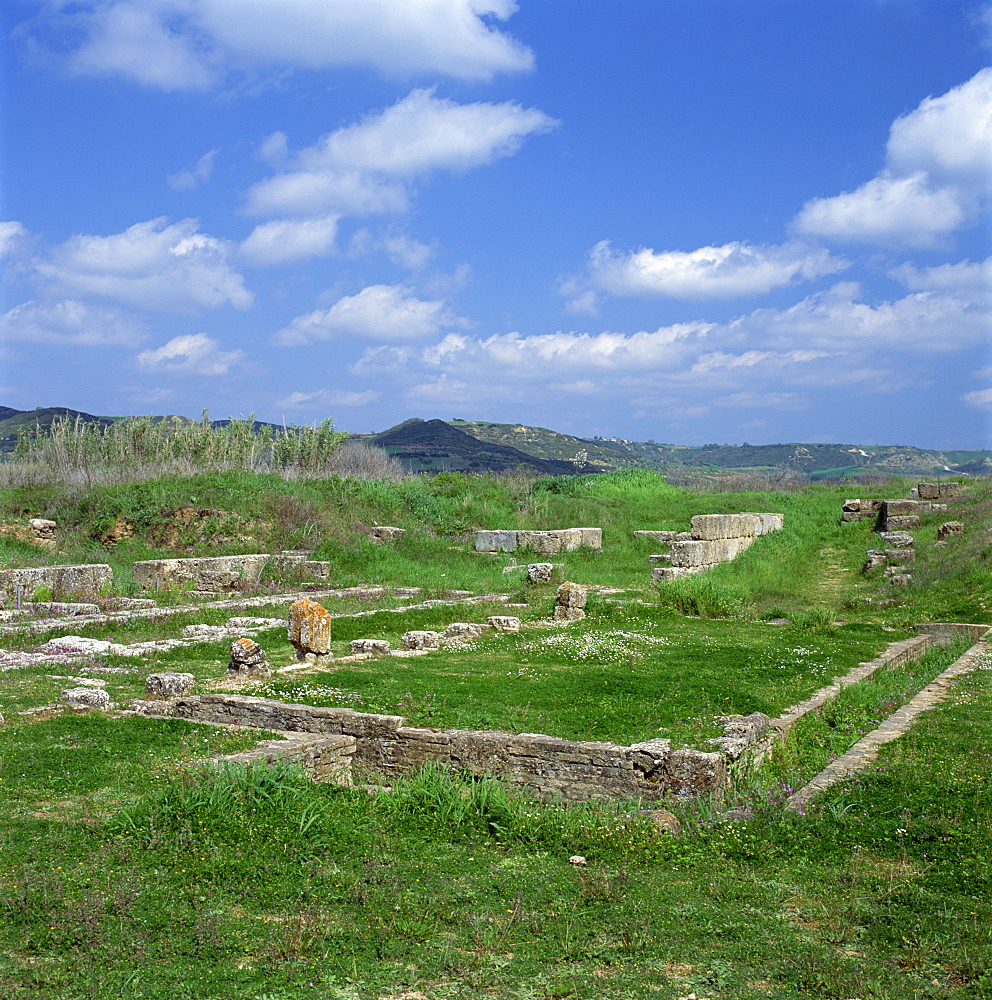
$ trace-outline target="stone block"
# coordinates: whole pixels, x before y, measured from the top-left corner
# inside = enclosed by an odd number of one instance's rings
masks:
[[[474,545],[475,551],[485,552],[496,551],[515,551],[517,547],[517,532],[510,530],[482,530],[476,532]]]
[[[938,526],[937,535],[938,540],[944,540],[950,536],[957,533],[963,532],[965,527],[962,521],[949,521]]]
[[[551,580],[554,568],[554,564],[550,563],[534,563],[527,566],[527,576],[529,581],[533,583],[548,582]]]
[[[230,660],[226,672],[233,674],[245,674],[263,678],[271,677],[271,669],[268,663],[266,654],[260,645],[249,638],[243,636],[230,644]],[[307,649],[303,654],[315,651]]]
[[[912,528],[918,527],[920,522],[920,517],[915,515],[887,516],[883,522],[883,528],[886,532],[893,531],[905,531]]]
[[[887,499],[882,502],[882,511],[885,518],[892,516],[902,516],[919,515],[922,506],[918,500],[908,499]]]
[[[886,548],[910,548],[914,546],[914,540],[912,534],[904,531],[887,531],[878,533],[880,539]]]
[[[61,691],[60,697],[70,708],[79,710],[92,709],[107,711],[111,709],[111,701],[108,693],[101,688],[77,687]]]
[[[365,639],[360,639],[350,640],[349,647],[351,654],[366,654],[387,655],[391,650],[391,646],[388,640],[363,638]]]
[[[435,649],[439,647],[441,637],[441,633],[429,630],[413,630],[405,633],[401,638],[401,648],[404,650],[412,650]]]
[[[554,608],[553,617],[553,621],[567,622],[580,620],[585,617],[585,611],[580,608],[563,607],[559,605]]]
[[[740,516],[746,516],[755,519],[755,527],[754,534],[757,536],[764,535],[776,530],[781,530],[784,525],[784,514],[775,512],[746,512]]]
[[[586,588],[579,584],[572,582],[565,582],[558,588],[556,596],[556,607],[562,607],[579,609],[586,607],[587,597]]]
[[[671,553],[660,553],[649,555],[648,559],[651,566],[666,565],[671,565],[672,558]]]
[[[485,627],[476,623],[456,622],[448,625],[443,632],[442,638],[447,639],[469,639],[481,637],[485,632]]]
[[[151,695],[157,695],[169,698],[185,695],[191,691],[196,683],[195,677],[192,673],[176,672],[164,672],[149,674],[145,680],[145,693]]]
[[[243,555],[137,561],[132,565],[136,582],[144,589],[154,589],[158,587],[179,587],[192,583],[195,589],[231,591],[243,586],[257,583],[271,556],[264,554]]]
[[[945,498],[950,498],[962,496],[961,486],[958,482],[942,482],[940,483],[919,483],[917,487],[917,495],[922,500],[937,500]]]
[[[753,515],[743,514],[707,514],[692,516],[691,521],[691,531],[694,539],[705,540],[714,540],[736,538],[744,536],[753,536],[755,532],[755,521]]]
[[[325,657],[330,651],[331,622],[328,612],[318,603],[304,598],[293,603],[289,609],[287,637],[296,650],[299,658],[312,654]]]
[[[663,566],[652,568],[652,582],[658,582],[674,579],[700,572],[704,567],[682,567]]]
[[[37,588],[44,586],[50,589],[53,596],[59,597],[82,593],[93,594],[111,586],[113,582],[113,574],[110,566],[105,564],[81,564],[77,565],[60,565],[0,570],[0,591],[15,596],[19,587],[23,590],[23,599],[28,600]]]
[[[500,632],[517,632],[521,627],[521,618],[513,616],[489,616],[486,623],[491,627]]]

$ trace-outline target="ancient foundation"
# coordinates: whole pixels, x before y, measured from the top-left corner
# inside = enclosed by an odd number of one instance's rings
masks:
[[[652,580],[659,581],[702,572],[720,563],[732,560],[752,545],[756,537],[782,528],[784,515],[777,513],[743,513],[739,514],[724,514],[696,515],[691,520],[691,530],[687,538],[683,533],[642,532],[637,534],[650,535],[660,541],[659,535],[674,535],[670,542],[670,552],[652,556]]]
[[[538,553],[553,554],[585,548],[602,549],[602,530],[598,528],[569,528],[543,531],[485,530],[475,532],[475,551],[481,552],[514,551],[525,549]]]

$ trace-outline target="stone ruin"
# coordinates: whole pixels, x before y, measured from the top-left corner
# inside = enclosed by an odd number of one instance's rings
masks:
[[[189,693],[195,686],[196,682],[195,677],[192,673],[180,672],[164,672],[149,674],[145,680],[145,690],[147,695],[169,698],[179,697]]]
[[[136,561],[133,565],[134,579],[143,589],[156,590],[162,587],[181,587],[191,583],[194,589],[215,592],[228,592],[240,590],[247,584],[257,584],[270,556],[265,554],[193,558],[163,559]]]
[[[485,530],[476,532],[474,546],[476,552],[511,552],[523,549],[546,554],[557,554],[582,548],[602,549],[602,530],[598,528],[571,528],[540,531],[526,530]]]
[[[585,608],[587,597],[586,588],[574,582],[565,582],[558,589],[556,596],[556,603],[553,614],[553,620],[563,622],[577,621],[585,617]]]
[[[312,662],[328,657],[330,652],[331,620],[327,611],[318,603],[305,598],[293,603],[289,610],[287,633],[288,640],[296,650],[298,660]]]
[[[271,676],[271,671],[266,654],[260,645],[250,638],[244,637],[232,641],[230,649],[230,659],[226,673],[242,676],[265,679]]]
[[[96,594],[113,585],[113,575],[111,567],[105,564],[77,564],[19,568],[13,569],[0,569],[0,606],[9,605],[20,595],[21,600],[28,600],[38,588],[47,587],[55,597],[82,593]]]
[[[33,544],[41,548],[51,550],[55,548],[56,542],[57,522],[41,518],[32,518],[25,524],[0,524],[0,534]]]
[[[676,532],[638,532],[637,534],[670,544],[670,552],[650,556],[653,581],[661,581],[702,572],[720,563],[732,560],[752,545],[757,537],[782,528],[784,515],[777,513],[759,513],[748,512],[737,514],[717,514],[697,515],[691,518],[691,529],[690,533]]]
[[[397,527],[383,526],[374,526],[368,530],[368,536],[374,540],[389,543],[393,543],[403,538],[406,534],[406,529]]]
[[[957,482],[921,483],[917,486],[916,491],[918,498],[922,500],[936,500],[958,498],[962,496],[961,484]]]

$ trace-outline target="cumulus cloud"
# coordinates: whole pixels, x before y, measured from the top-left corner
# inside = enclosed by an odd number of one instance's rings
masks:
[[[931,267],[921,268],[907,262],[891,270],[890,275],[905,285],[908,289],[924,291],[935,290],[970,296],[977,300],[992,298],[992,256],[983,261],[975,262],[968,260]]]
[[[208,376],[226,375],[234,367],[241,365],[245,359],[245,354],[242,350],[222,351],[218,341],[203,333],[176,336],[160,347],[140,352],[136,358],[137,367],[142,370]]]
[[[492,24],[493,19],[506,20],[517,8],[511,0],[252,0],[249,17],[241,0],[80,0],[69,15],[60,3],[48,8],[49,27],[64,31],[70,44],[81,38],[68,57],[70,70],[81,75],[118,75],[164,90],[201,90],[219,84],[230,71],[286,68],[320,70],[336,66],[370,66],[391,77],[438,73],[465,80],[487,80],[497,73],[527,71],[534,65],[532,51]]]
[[[28,231],[19,221],[0,221],[0,259],[17,254],[30,240],[30,235]]]
[[[514,154],[527,136],[547,131],[557,123],[539,110],[522,107],[514,102],[462,104],[435,96],[434,90],[416,89],[392,107],[323,136],[317,143],[290,156],[283,142],[274,143],[271,136],[264,145],[269,160],[277,156],[286,161],[284,171],[253,186],[248,193],[247,210],[254,214],[311,214],[317,211],[336,211],[352,215],[404,211],[409,201],[409,182],[436,170],[464,171]]]
[[[174,190],[181,191],[191,190],[208,180],[212,174],[214,161],[218,151],[213,149],[201,156],[193,168],[181,171],[167,177],[167,182]]]
[[[277,406],[292,409],[309,409],[316,405],[325,406],[360,406],[367,405],[381,398],[381,393],[372,390],[358,391],[351,391],[324,389],[308,393],[300,392],[294,392],[277,402]]]
[[[229,305],[241,309],[252,305],[252,294],[245,288],[242,276],[231,267],[230,260],[235,245],[200,233],[196,219],[185,219],[170,225],[164,217],[133,225],[123,232],[109,236],[77,235],[55,248],[49,257],[36,261],[36,273],[61,294],[104,298],[150,310],[184,313],[197,312]]]
[[[16,306],[0,317],[0,331],[6,340],[77,346],[137,346],[145,337],[145,326],[134,316],[112,308],[95,306],[75,300],[69,300],[45,303],[32,300]]]
[[[565,294],[577,292],[571,303],[572,311],[594,311],[598,292],[621,296],[662,296],[699,300],[762,294],[798,280],[809,280],[844,270],[849,262],[832,257],[825,249],[794,243],[777,246],[734,242],[719,246],[708,246],[692,251],[656,251],[646,248],[630,252],[616,252],[605,239],[589,251],[585,281],[565,283]],[[591,286],[580,291],[584,282]]]
[[[327,256],[333,252],[337,229],[338,217],[333,214],[319,218],[301,219],[282,219],[258,225],[239,247],[240,255],[252,265],[275,265],[310,257]]]
[[[343,297],[326,310],[318,310],[299,316],[274,336],[275,344],[298,345],[339,337],[354,337],[391,342],[399,342],[421,340],[434,335],[443,328],[463,324],[464,320],[454,315],[443,300],[423,300],[414,295],[412,289],[403,286],[373,285],[365,288],[356,294]]]
[[[925,98],[916,109],[895,121],[890,130],[884,170],[856,190],[807,202],[792,223],[797,232],[844,242],[867,242],[885,245],[925,247],[939,245],[952,231],[974,222],[989,203],[988,177],[992,174],[992,69],[985,69],[942,96]]]
[[[727,335],[749,340],[757,339],[777,347],[799,344],[808,349],[845,350],[857,347],[874,350],[893,349],[923,352],[948,352],[983,343],[987,338],[991,319],[986,301],[980,299],[929,291],[916,292],[899,299],[872,304],[862,301],[860,285],[843,281],[826,292],[815,294],[784,310],[762,309],[733,321],[726,328]]]

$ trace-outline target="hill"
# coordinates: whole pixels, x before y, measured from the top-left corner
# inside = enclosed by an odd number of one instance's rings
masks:
[[[484,441],[440,420],[425,420],[413,418],[379,434],[361,437],[362,441],[382,448],[400,460],[408,470],[419,472],[458,471],[462,472],[511,471],[523,466],[541,475],[567,475],[576,473],[576,467],[572,462],[545,459],[503,444]]]

